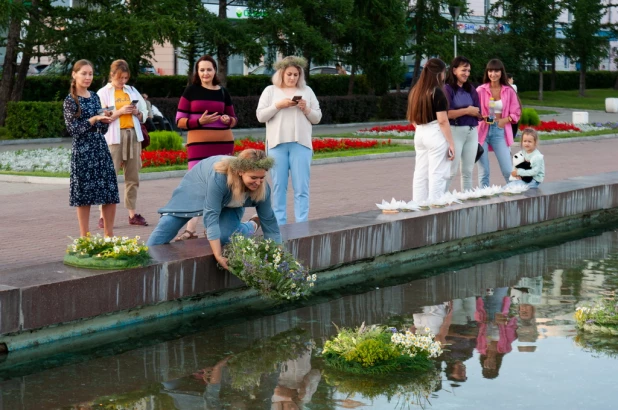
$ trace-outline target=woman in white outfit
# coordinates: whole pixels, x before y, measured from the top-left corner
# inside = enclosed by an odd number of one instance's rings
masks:
[[[414,141],[416,154],[416,159],[413,182],[413,201],[418,202],[434,202],[445,192],[446,184],[450,178],[451,164],[455,156],[455,149],[448,118],[448,101],[442,89],[444,85],[446,66],[442,60],[433,57],[425,65],[417,83],[410,93],[408,104],[407,119],[416,125]]]

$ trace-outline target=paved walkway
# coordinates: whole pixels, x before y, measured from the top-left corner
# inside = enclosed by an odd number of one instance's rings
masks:
[[[78,236],[78,225],[74,209],[68,206],[68,186],[0,182],[0,274],[3,269],[28,266],[60,260],[69,241],[68,236]],[[397,158],[385,160],[363,161],[315,166],[312,170],[310,219],[314,219],[347,214],[376,209],[375,204],[383,199],[410,199],[414,158]],[[546,160],[546,182],[573,177],[616,171],[616,154],[618,150],[618,138],[593,141],[572,142],[540,146]],[[152,225],[148,227],[129,226],[127,212],[121,205],[118,209],[114,234],[131,236],[140,235],[143,240],[147,239],[158,219],[157,209],[166,203],[172,191],[179,184],[179,178],[159,180],[142,181],[138,198],[138,210]],[[503,184],[494,155],[490,155],[492,170],[491,184]],[[93,233],[102,232],[96,227],[98,213],[94,208],[91,217],[91,229]],[[290,192],[289,199],[289,220],[293,223],[292,197]],[[198,233],[203,234],[201,222]],[[459,189],[459,182],[451,188]],[[251,209],[246,212],[251,216]]]

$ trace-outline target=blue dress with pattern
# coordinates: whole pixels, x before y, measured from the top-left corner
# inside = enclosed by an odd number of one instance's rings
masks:
[[[92,126],[88,120],[96,115],[101,106],[98,94],[90,92],[90,98],[78,97],[82,115],[76,118],[77,105],[70,94],[65,98],[63,106],[64,117],[68,132],[72,138],[72,149],[70,179],[70,206],[81,206],[119,203],[119,194],[116,174],[111,156],[104,135],[108,129],[108,124],[97,122]]]

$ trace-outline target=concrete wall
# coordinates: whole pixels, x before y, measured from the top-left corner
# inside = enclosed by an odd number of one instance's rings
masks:
[[[145,321],[197,309],[226,312],[251,306],[263,309],[272,305],[260,298],[255,291],[242,289],[242,282],[232,275],[217,269],[205,238],[151,248],[155,263],[147,267],[120,271],[93,271],[65,266],[61,262],[8,271],[0,278],[0,339],[11,350]],[[504,196],[421,212],[386,215],[375,211],[284,226],[282,232],[287,241],[287,247],[313,270],[330,270],[319,275],[318,289],[325,289],[344,282],[361,282],[373,276],[364,265],[360,268],[331,269],[356,262],[369,261],[372,269],[388,266],[413,258],[443,257],[447,254],[456,255],[462,248],[489,247],[507,231],[509,235],[528,234],[540,226],[545,234],[564,228],[565,221],[575,226],[587,224],[589,215],[599,215],[599,211],[618,208],[618,172],[610,173],[544,184],[540,190],[533,190],[518,196]],[[49,328],[53,325],[68,322],[67,326]],[[449,244],[453,246],[440,248],[439,244]],[[381,258],[389,254],[396,254],[391,258]],[[47,328],[33,333],[27,331]]]

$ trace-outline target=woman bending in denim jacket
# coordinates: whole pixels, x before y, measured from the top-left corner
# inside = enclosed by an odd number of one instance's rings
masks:
[[[147,246],[160,245],[170,242],[181,228],[194,216],[203,216],[208,240],[217,262],[227,270],[227,258],[222,257],[222,245],[228,243],[231,235],[237,233],[247,236],[253,235],[261,224],[265,238],[281,243],[281,233],[271,206],[271,190],[265,180],[266,172],[274,165],[272,158],[267,157],[264,151],[249,149],[241,152],[238,157],[228,156],[213,156],[198,163],[184,176],[179,186],[175,189],[169,202],[157,211],[162,215],[160,221],[147,242]],[[255,207],[258,214],[245,223],[241,222],[245,207]]]

